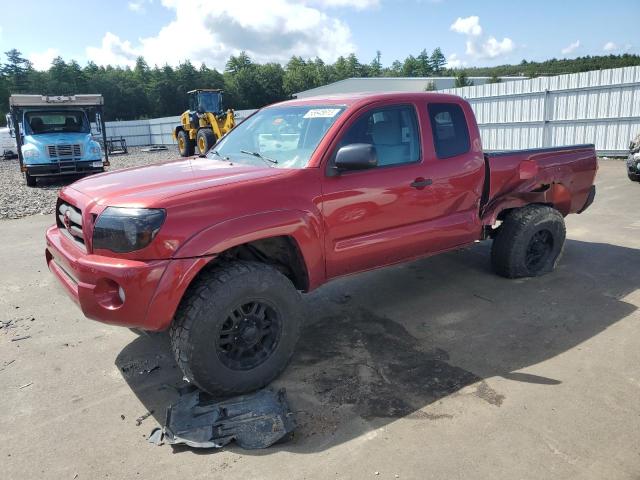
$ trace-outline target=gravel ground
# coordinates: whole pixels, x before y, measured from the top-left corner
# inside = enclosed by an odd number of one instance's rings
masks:
[[[556,271],[542,277],[508,280],[490,273],[490,242],[482,242],[461,250],[336,280],[301,298],[305,322],[293,362],[271,388],[284,388],[298,424],[292,439],[263,450],[244,450],[235,445],[208,450],[152,445],[146,439],[154,427],[164,425],[167,406],[177,400],[177,387],[185,385],[165,335],[138,335],[128,329],[87,320],[45,265],[44,232],[53,219],[39,215],[1,222],[3,237],[0,262],[0,479],[15,480],[128,479],[337,480],[489,479],[494,480],[640,480],[640,210],[632,208],[640,197],[640,184],[628,181],[622,161],[601,161],[595,202],[584,214],[567,217],[567,244]]]
[[[0,159],[0,219],[14,219],[37,214],[51,214],[55,208],[55,204],[58,193],[62,187],[75,181],[78,177],[70,177],[39,180],[36,188],[27,187],[17,159],[7,160]],[[178,152],[171,146],[167,151],[153,152],[142,152],[139,147],[130,147],[128,155],[114,156],[110,158],[111,165],[106,171],[112,171],[124,168],[161,162],[178,158]]]

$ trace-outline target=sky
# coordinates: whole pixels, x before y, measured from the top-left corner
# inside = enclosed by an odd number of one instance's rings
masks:
[[[77,60],[82,66],[90,60],[100,65],[133,65],[137,56],[142,55],[150,65],[178,64],[188,59],[197,66],[203,63],[222,70],[228,57],[245,50],[254,61],[285,63],[293,54],[333,62],[339,56],[355,52],[362,63],[371,61],[380,49],[384,66],[411,54],[418,55],[422,49],[442,48],[450,67],[487,66],[519,62],[523,59],[537,61],[553,58],[570,58],[587,55],[640,53],[640,36],[636,20],[640,17],[640,0],[599,1],[589,0],[522,1],[514,0],[278,0],[105,0],[14,1],[0,0],[0,53],[16,47],[40,70],[47,69],[55,56]]]

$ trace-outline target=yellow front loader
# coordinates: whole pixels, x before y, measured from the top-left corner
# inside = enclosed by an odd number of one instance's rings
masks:
[[[234,111],[230,109],[225,112],[222,105],[222,91],[217,89],[196,89],[188,92],[189,98],[189,109],[181,115],[181,125],[176,127],[173,132],[173,137],[177,141],[180,155],[184,157],[193,155],[197,145],[200,154],[204,154],[225,134],[235,126]]]

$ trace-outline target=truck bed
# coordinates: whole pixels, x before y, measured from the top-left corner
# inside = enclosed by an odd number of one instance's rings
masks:
[[[526,196],[529,202],[537,194],[544,201],[543,197],[552,196],[563,204],[562,213],[566,214],[581,211],[590,194],[597,169],[597,160],[594,144],[507,151],[500,151],[485,153],[489,182],[485,189],[484,208],[487,213],[496,202]]]

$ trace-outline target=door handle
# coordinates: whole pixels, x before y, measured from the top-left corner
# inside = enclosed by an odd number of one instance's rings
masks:
[[[416,179],[409,185],[412,187],[418,189],[422,189],[432,184],[432,179],[425,179],[421,177]]]

